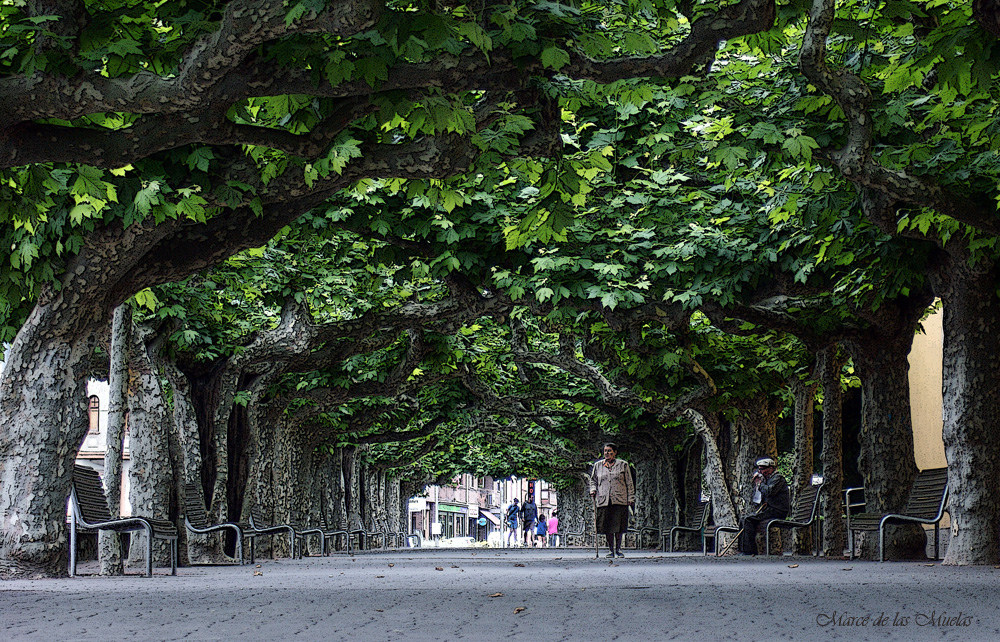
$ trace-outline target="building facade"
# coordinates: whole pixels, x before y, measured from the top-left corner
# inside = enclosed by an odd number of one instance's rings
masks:
[[[539,513],[548,517],[557,509],[558,498],[555,490],[544,480],[520,478],[511,478],[496,480],[490,477],[478,477],[468,474],[463,474],[456,477],[450,486],[429,485],[422,494],[409,499],[409,532],[429,540],[469,537],[476,541],[488,541],[491,533],[503,533],[505,526],[503,518],[506,509],[516,496],[520,504],[533,491]]]

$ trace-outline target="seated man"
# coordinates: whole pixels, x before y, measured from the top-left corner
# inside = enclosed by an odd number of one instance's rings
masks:
[[[758,530],[761,523],[776,519],[784,519],[788,513],[790,504],[788,484],[782,475],[776,472],[776,462],[770,458],[763,458],[756,462],[757,471],[754,473],[753,480],[757,487],[755,493],[760,492],[760,507],[756,513],[744,517],[742,525],[743,530],[739,542],[741,552],[745,555],[756,555],[758,551],[756,541]]]

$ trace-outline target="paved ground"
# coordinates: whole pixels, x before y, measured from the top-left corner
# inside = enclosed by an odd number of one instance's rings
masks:
[[[7,640],[137,639],[142,640],[278,640],[292,638],[308,640],[592,640],[835,640],[1000,640],[1000,568],[948,568],[936,564],[851,562],[810,558],[705,558],[700,555],[627,552],[628,557],[612,564],[583,549],[475,550],[427,549],[260,562],[260,566],[183,568],[172,578],[159,568],[157,577],[80,577],[72,579],[0,582],[0,638]]]

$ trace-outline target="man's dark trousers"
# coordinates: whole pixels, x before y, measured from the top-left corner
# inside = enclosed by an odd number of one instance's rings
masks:
[[[766,507],[758,513],[744,517],[742,525],[743,531],[740,537],[739,550],[745,554],[756,555],[758,554],[756,539],[759,527],[761,523],[776,519],[783,519],[787,516],[785,513],[769,507]]]

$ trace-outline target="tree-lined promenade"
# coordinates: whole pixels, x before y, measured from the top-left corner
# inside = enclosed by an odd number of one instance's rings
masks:
[[[1000,437],[990,427],[998,405],[996,264],[998,143],[996,9],[989,3],[768,2],[472,3],[234,1],[207,5],[5,1],[0,6],[0,211],[8,256],[0,272],[2,339],[11,343],[0,385],[0,575],[65,573],[64,512],[74,457],[86,431],[86,379],[110,377],[128,416],[137,475],[133,508],[182,522],[179,488],[198,482],[213,516],[237,520],[255,503],[276,517],[400,529],[400,497],[458,472],[536,474],[572,489],[600,439],[613,434],[647,470],[645,523],[667,528],[691,508],[703,484],[711,491],[718,521],[731,523],[747,503],[748,468],[756,456],[777,456],[776,423],[783,413],[795,414],[795,481],[801,487],[817,462],[827,479],[825,515],[840,516],[840,398],[843,374],[857,377],[864,399],[859,465],[871,511],[899,510],[915,473],[905,357],[922,315],[937,298],[944,309],[944,427],[953,523],[948,564],[1000,562],[1000,498],[990,490],[1000,471]],[[821,399],[823,452],[813,457],[811,415]],[[922,550],[913,529],[898,529],[895,551]],[[844,550],[835,527],[823,543],[829,555]],[[207,541],[191,558],[221,556]]]

